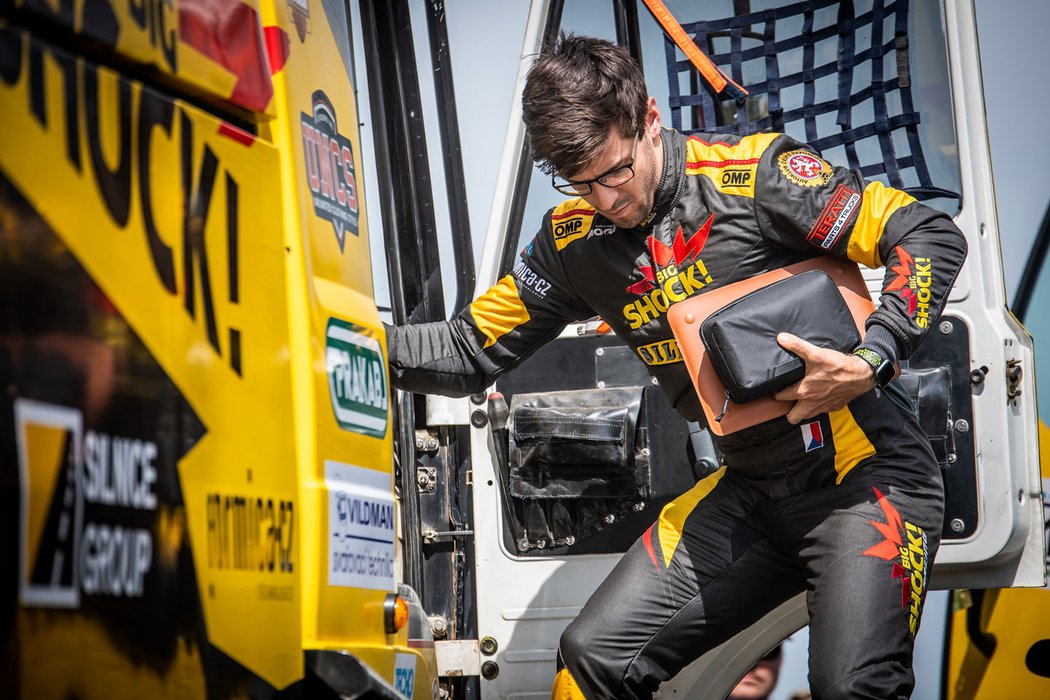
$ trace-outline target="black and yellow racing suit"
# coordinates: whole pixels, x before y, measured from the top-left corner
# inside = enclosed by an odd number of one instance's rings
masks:
[[[928,573],[940,539],[944,493],[937,465],[915,418],[879,390],[871,390],[839,410],[792,426],[784,417],[716,439],[726,466],[665,506],[658,521],[633,546],[561,638],[563,663],[554,692],[570,697],[578,691],[591,698],[648,697],[663,680],[797,592],[806,590],[811,622],[811,680],[814,697],[907,698],[913,685],[911,655]],[[868,319],[863,344],[886,357],[905,360],[939,316],[967,251],[964,237],[948,216],[922,205],[907,194],[830,164],[785,134],[689,136],[663,130],[664,165],[651,214],[636,229],[619,229],[579,198],[551,209],[514,270],[449,322],[387,328],[393,385],[422,393],[464,394],[480,392],[573,321],[599,315],[644,363],[685,419],[703,422],[702,412],[665,316],[669,306],[692,295],[824,253],[886,270],[879,307]]]

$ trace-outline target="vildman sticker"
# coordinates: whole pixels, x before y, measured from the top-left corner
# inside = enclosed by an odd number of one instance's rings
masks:
[[[327,327],[326,340],[326,360],[331,402],[339,426],[345,430],[382,438],[386,433],[389,399],[385,363],[378,340],[372,337],[361,334],[355,326],[337,319],[330,319]]]

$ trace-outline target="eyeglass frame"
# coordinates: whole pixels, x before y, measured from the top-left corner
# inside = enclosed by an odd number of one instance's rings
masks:
[[[594,178],[581,181],[575,181],[564,179],[562,184],[558,183],[556,177],[552,175],[552,186],[560,193],[569,196],[585,196],[593,192],[592,184],[597,183],[603,186],[612,188],[621,186],[634,179],[635,173],[633,168],[638,144],[644,136],[644,132],[640,131],[634,140],[634,143],[629,160],[625,164],[617,166]],[[626,170],[630,173],[627,178],[613,185],[602,181],[622,170]],[[586,186],[586,192],[577,191],[580,186]]]

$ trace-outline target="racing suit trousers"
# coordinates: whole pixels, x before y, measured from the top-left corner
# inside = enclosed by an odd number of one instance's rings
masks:
[[[858,441],[844,439],[840,421],[822,415],[816,425],[793,426],[783,421],[781,433],[760,446],[726,453],[726,465],[665,507],[659,519],[630,549],[563,634],[559,653],[565,666],[555,683],[555,697],[650,698],[660,683],[803,589],[810,618],[810,681],[813,698],[908,698],[913,687],[912,653],[929,571],[939,543],[943,516],[943,485],[938,465],[916,421],[871,393],[841,411],[893,411],[894,431],[877,430]],[[851,467],[847,451],[864,456]]]

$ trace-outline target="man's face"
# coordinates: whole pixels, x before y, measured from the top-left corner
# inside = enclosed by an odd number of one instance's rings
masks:
[[[590,180],[631,162],[631,154],[634,149],[634,177],[622,185],[611,187],[595,182],[591,184],[591,192],[582,197],[601,214],[621,228],[635,228],[646,218],[652,209],[660,174],[657,151],[652,134],[653,129],[647,128],[639,138],[621,136],[616,129],[611,129],[604,146],[584,169],[570,175],[567,179],[574,181]],[[660,139],[658,132],[654,138]]]

